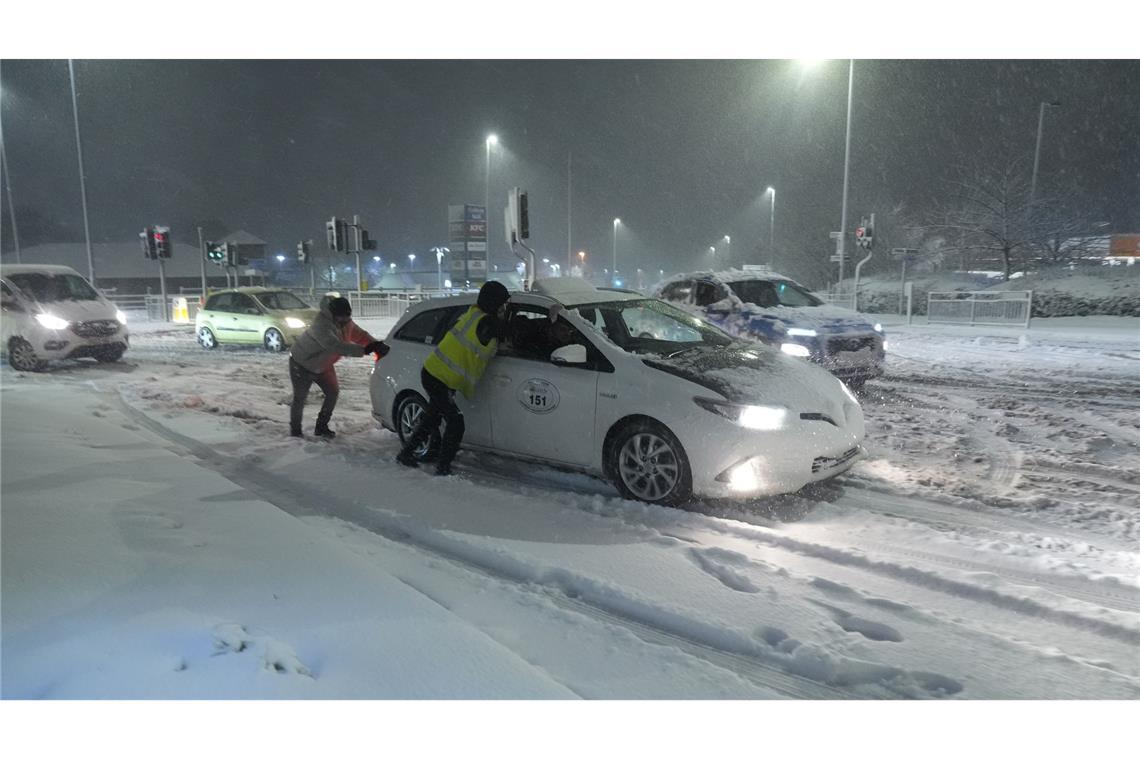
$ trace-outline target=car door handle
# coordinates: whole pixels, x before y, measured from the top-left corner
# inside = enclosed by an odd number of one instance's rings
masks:
[[[513,380],[508,376],[500,374],[493,375],[493,379],[501,385],[509,385]]]

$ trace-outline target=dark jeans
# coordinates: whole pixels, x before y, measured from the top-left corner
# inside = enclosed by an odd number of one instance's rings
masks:
[[[311,372],[300,366],[290,356],[289,365],[290,380],[293,388],[293,397],[290,409],[290,423],[291,431],[301,431],[303,410],[311,385],[315,382],[324,394],[324,401],[316,419],[317,428],[327,426],[337,402],[339,393],[339,385],[334,366],[320,374]]]
[[[439,465],[448,465],[454,458],[459,448],[465,429],[464,419],[454,400],[454,392],[426,370],[421,370],[421,382],[429,396],[428,407],[412,435],[406,442],[403,448],[404,453],[409,454],[426,440],[433,432],[437,431],[441,418],[447,423],[443,434],[439,458]]]

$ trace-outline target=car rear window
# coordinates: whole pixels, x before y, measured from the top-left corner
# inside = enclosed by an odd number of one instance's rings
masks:
[[[454,309],[441,308],[429,310],[415,316],[395,334],[396,339],[425,343],[434,343],[441,323]]]

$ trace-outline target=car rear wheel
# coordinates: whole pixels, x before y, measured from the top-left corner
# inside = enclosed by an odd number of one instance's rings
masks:
[[[623,428],[614,438],[610,447],[607,467],[616,486],[626,498],[660,504],[677,505],[688,501],[692,492],[692,478],[690,466],[683,448],[675,436],[661,424],[647,420],[632,423]]]
[[[42,371],[46,366],[46,362],[36,356],[33,346],[22,338],[15,337],[10,340],[8,349],[9,363],[13,368],[22,371]]]
[[[397,428],[399,437],[402,443],[406,442],[412,435],[427,409],[427,402],[419,395],[415,393],[410,393],[402,399],[397,406],[396,415]],[[432,461],[438,457],[441,441],[440,433],[438,429],[431,432],[426,441],[414,450],[413,455],[418,461],[425,462]]]
[[[197,337],[199,343],[204,349],[209,350],[216,348],[218,344],[216,338],[211,330],[207,327],[203,326],[198,330]]]
[[[275,328],[270,328],[265,332],[263,340],[264,346],[268,351],[276,353],[285,350],[285,339],[281,332]]]

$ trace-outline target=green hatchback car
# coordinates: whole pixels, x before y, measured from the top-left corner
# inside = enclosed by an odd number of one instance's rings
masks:
[[[195,325],[197,340],[204,349],[211,350],[222,344],[259,344],[272,353],[283,351],[310,325],[319,312],[290,292],[262,287],[245,287],[218,291],[210,294],[196,316]]]

